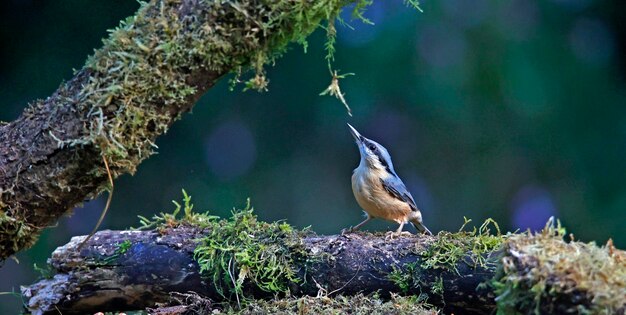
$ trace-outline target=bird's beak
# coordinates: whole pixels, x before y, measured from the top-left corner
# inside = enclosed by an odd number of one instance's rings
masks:
[[[356,142],[360,144],[363,140],[363,138],[357,130],[349,124],[347,124],[350,129],[350,131],[353,137],[355,138]]]

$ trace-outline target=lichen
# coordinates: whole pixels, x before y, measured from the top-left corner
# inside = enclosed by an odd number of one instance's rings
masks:
[[[470,232],[463,229],[472,221],[466,218],[459,231],[454,233],[445,231],[439,232],[434,242],[430,244],[425,250],[420,252],[422,259],[421,267],[426,269],[433,268],[437,269],[441,268],[454,271],[458,274],[457,264],[463,262],[474,267],[480,266],[484,268],[493,267],[497,264],[496,260],[491,258],[491,254],[500,249],[502,245],[509,236],[501,234],[498,224],[493,219],[488,219],[478,228],[474,227]],[[489,226],[495,227],[495,234],[493,234]]]
[[[626,310],[626,252],[615,249],[610,241],[606,246],[600,247],[593,243],[584,243],[576,241],[565,242],[563,238],[566,232],[558,221],[550,220],[542,231],[537,233],[528,232],[512,236],[506,244],[506,252],[499,272],[491,283],[497,295],[498,314],[535,314],[558,313],[597,314],[619,314]],[[572,309],[554,309],[555,304]]]
[[[392,295],[391,299],[386,301],[375,295],[369,296],[360,294],[353,296],[313,297],[289,298],[269,301],[263,300],[254,300],[241,310],[231,307],[227,307],[220,311],[214,311],[214,314],[239,314],[243,315],[260,314],[276,314],[285,315],[330,314],[374,315],[434,315],[439,314],[438,310],[420,300],[414,296],[404,296]]]

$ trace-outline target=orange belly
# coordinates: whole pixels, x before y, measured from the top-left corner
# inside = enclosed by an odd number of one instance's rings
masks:
[[[412,211],[409,205],[405,202],[394,197],[385,190],[380,181],[380,174],[374,174],[362,172],[357,168],[352,177],[352,189],[358,204],[362,207],[364,211],[372,217],[379,218],[400,223],[407,222]]]

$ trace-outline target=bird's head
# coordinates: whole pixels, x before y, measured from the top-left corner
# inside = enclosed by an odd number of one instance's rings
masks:
[[[386,169],[390,173],[394,172],[392,161],[387,149],[378,143],[361,135],[355,128],[348,124],[351,133],[354,138],[359,150],[361,158],[361,165],[364,165],[370,168]]]

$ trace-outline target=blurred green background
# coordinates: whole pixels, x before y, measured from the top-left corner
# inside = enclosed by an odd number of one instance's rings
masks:
[[[415,197],[429,228],[434,231],[459,229],[465,215],[478,223],[489,217],[496,219],[504,230],[541,228],[549,216],[557,216],[578,239],[605,243],[611,236],[619,247],[626,248],[626,58],[626,7],[622,1],[562,0],[456,0],[422,1],[423,14],[405,7],[401,0],[376,0],[366,14],[376,26],[352,22],[353,29],[339,27],[335,68],[358,74],[341,82],[355,116],[351,118],[335,98],[317,96],[330,82],[323,51],[324,35],[321,29],[310,38],[308,54],[297,45],[268,72],[271,87],[268,93],[229,91],[225,79],[208,92],[190,113],[157,142],[160,152],[142,164],[135,175],[118,178],[112,207],[101,229],[123,229],[138,224],[137,215],[149,216],[160,211],[171,211],[173,199],[180,200],[182,187],[193,196],[197,210],[211,210],[213,214],[228,216],[233,207],[242,207],[249,196],[261,220],[284,220],[299,227],[310,226],[319,233],[330,234],[361,221],[361,213],[350,188],[350,175],[358,163],[358,151],[344,123],[349,122],[365,135],[388,147],[398,172]],[[0,3],[0,120],[15,120],[29,101],[50,95],[62,81],[68,79],[119,20],[134,13],[139,4],[133,0],[97,1],[73,0],[7,0]],[[19,264],[9,259],[0,270],[0,291],[10,291],[37,279],[32,263],[43,265],[53,249],[67,242],[71,236],[90,232],[105,203],[101,196],[45,232],[35,247],[18,255]],[[21,299],[0,294],[0,314],[18,313]],[[395,229],[395,224],[379,221],[365,227],[371,230]]]

